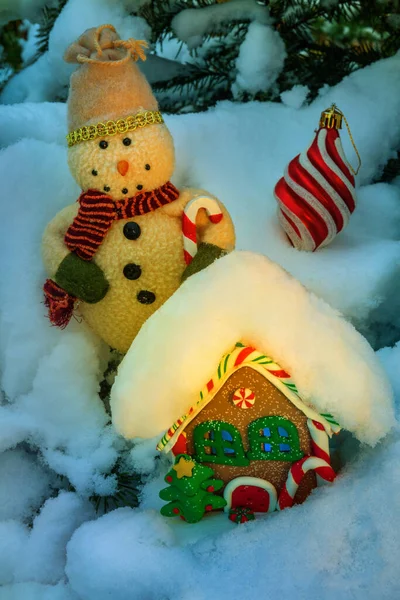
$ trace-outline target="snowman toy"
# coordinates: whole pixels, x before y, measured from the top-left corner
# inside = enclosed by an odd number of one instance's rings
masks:
[[[123,42],[111,24],[86,31],[65,53],[65,61],[80,64],[72,75],[68,103],[68,163],[73,176],[83,190],[78,201],[59,212],[45,230],[42,247],[43,261],[49,276],[44,286],[45,300],[51,323],[65,328],[75,309],[90,327],[112,348],[126,352],[143,324],[175,291],[187,277],[204,268],[234,248],[235,236],[231,217],[221,202],[203,190],[189,189],[178,190],[170,181],[175,165],[173,140],[165,124],[149,85],[136,63],[139,58],[145,60],[145,42],[131,39]]]

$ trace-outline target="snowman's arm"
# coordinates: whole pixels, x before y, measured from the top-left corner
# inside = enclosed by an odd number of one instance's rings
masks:
[[[235,233],[233,223],[228,211],[224,205],[214,196],[203,189],[185,188],[180,191],[180,195],[178,199],[160,209],[173,218],[180,218],[181,220],[186,207],[191,200],[198,196],[215,199],[221,208],[223,217],[219,223],[212,223],[209,219],[205,210],[201,209],[198,213],[196,221],[197,239],[198,245],[202,243],[212,244],[228,252],[234,249],[235,243]]]
[[[42,245],[42,256],[45,267],[51,279],[65,291],[72,296],[89,303],[96,303],[103,299],[109,288],[109,285],[102,270],[94,261],[85,261],[69,250],[64,241],[66,232],[78,213],[79,205],[75,203],[64,208],[48,225],[43,236]]]
[[[70,252],[64,241],[65,234],[68,228],[71,224],[78,213],[79,205],[77,202],[61,210],[46,227],[42,240],[42,257],[45,268],[50,277],[54,278],[60,264]]]
[[[235,243],[235,232],[231,217],[223,204],[213,196],[201,190],[189,197],[183,208],[184,213],[187,204],[191,199],[197,197],[214,199],[218,204],[222,217],[217,223],[211,220],[205,209],[201,208],[198,212],[196,218],[197,253],[188,265],[182,275],[182,281],[212,264],[215,261],[234,249]]]

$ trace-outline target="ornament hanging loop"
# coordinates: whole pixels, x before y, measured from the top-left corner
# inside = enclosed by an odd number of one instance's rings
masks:
[[[356,146],[347,120],[345,116],[343,114],[343,118],[345,122],[351,142],[357,156],[358,160],[358,165],[357,170],[354,170],[352,166],[350,164],[350,167],[354,175],[357,175],[360,169],[361,165],[362,164],[360,155]]]
[[[348,133],[349,137],[358,159],[358,165],[357,170],[354,170],[352,166],[349,165],[351,170],[354,175],[357,175],[360,169],[361,165],[361,158],[355,143],[347,120],[343,113],[339,110],[335,104],[332,104],[332,106],[321,113],[319,125],[320,127],[324,127],[328,129],[337,129],[337,130],[342,128],[342,120],[344,120]]]

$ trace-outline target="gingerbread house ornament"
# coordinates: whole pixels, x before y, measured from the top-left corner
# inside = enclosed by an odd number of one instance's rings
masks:
[[[280,510],[302,502],[320,482],[332,482],[336,476],[330,462],[329,438],[340,430],[339,425],[330,414],[320,414],[303,402],[290,375],[269,357],[253,347],[237,343],[233,350],[222,357],[215,373],[200,392],[198,401],[170,427],[157,446],[160,452],[170,452],[177,457],[176,464],[182,469],[186,463],[211,467],[214,478],[222,482],[218,490],[225,500],[225,510],[229,512],[231,520],[242,522],[249,519],[254,513]],[[160,511],[166,516],[180,515],[183,519],[188,520],[179,495],[173,500],[169,489],[161,491],[161,497],[171,502]],[[206,497],[203,501],[203,513],[214,508]],[[179,481],[173,482],[173,474],[166,475],[166,482],[179,488]],[[196,514],[201,518],[202,514],[200,509]],[[184,478],[193,476],[186,472]]]
[[[216,511],[225,511],[233,522],[241,522],[304,502],[317,486],[334,481],[336,474],[330,456],[330,441],[341,428],[350,431],[359,441],[374,446],[394,425],[393,394],[385,373],[368,342],[336,311],[304,287],[282,268],[265,257],[248,252],[233,252],[187,280],[175,293],[143,326],[120,365],[111,393],[111,407],[114,427],[127,438],[153,438],[159,452],[170,457],[171,467],[166,469],[164,486],[160,491],[163,515],[194,523]]]

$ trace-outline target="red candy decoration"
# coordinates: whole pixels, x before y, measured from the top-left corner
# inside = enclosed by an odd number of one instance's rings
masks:
[[[237,507],[233,509],[230,509],[228,517],[231,521],[237,524],[244,523],[255,519],[254,511],[249,508],[245,507]]]
[[[328,245],[347,224],[356,206],[355,181],[352,168],[345,157],[338,130],[341,126],[343,114],[334,105],[322,113],[318,132],[308,149],[297,156],[289,163],[284,176],[277,183],[274,191],[278,206],[278,218],[291,243],[297,250],[314,251],[318,248]]]

